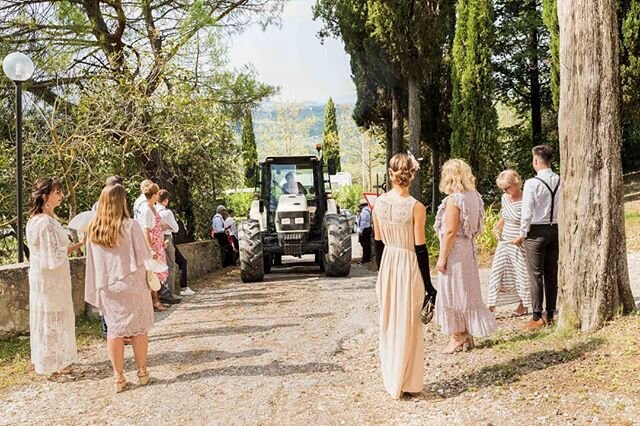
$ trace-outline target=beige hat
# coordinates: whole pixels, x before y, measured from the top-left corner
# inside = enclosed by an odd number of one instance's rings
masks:
[[[366,198],[365,200],[364,198],[360,200],[359,204],[360,206],[363,205],[368,205],[368,201],[367,203]]]

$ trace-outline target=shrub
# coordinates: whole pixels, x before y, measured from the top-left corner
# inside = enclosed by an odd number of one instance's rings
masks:
[[[226,209],[233,209],[235,214],[236,218],[244,218],[248,216],[249,211],[253,197],[253,192],[236,192],[226,196],[224,202]]]
[[[363,197],[362,193],[364,188],[358,184],[354,185],[350,185],[344,186],[334,191],[334,196],[337,202],[338,206],[342,209],[350,209],[353,213],[357,212],[359,202]]]

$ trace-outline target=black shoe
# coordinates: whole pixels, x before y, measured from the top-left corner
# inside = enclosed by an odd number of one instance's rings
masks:
[[[171,297],[172,298],[161,298],[159,299],[161,303],[170,305],[177,304],[181,302],[181,299],[179,299]]]

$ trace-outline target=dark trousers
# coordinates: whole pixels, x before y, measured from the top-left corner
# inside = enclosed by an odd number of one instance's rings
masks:
[[[233,249],[231,245],[228,240],[226,233],[222,232],[218,233],[215,233],[214,236],[218,242],[220,247],[221,253],[222,267],[226,267],[234,264],[233,257]]]
[[[184,257],[176,245],[175,248],[175,263],[179,268],[180,274],[179,272],[180,278],[180,287],[183,289],[187,287],[187,261]]]
[[[372,228],[370,227],[368,228],[364,228],[359,236],[359,242],[362,246],[363,254],[361,262],[364,263],[371,261],[372,249]]]
[[[532,225],[526,239],[523,244],[527,262],[531,292],[533,316],[534,321],[540,319],[543,311],[543,299],[546,303],[547,319],[552,319],[556,310],[556,304],[558,289],[557,283],[559,248],[557,225]]]

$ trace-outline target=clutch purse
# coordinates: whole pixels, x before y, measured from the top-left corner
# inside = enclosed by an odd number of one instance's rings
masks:
[[[427,296],[423,307],[421,311],[420,316],[422,323],[426,325],[430,323],[433,318],[435,307],[432,298],[431,298]]]
[[[147,270],[146,273],[146,279],[148,286],[152,291],[156,291],[160,290],[161,286],[160,280],[154,272]]]

